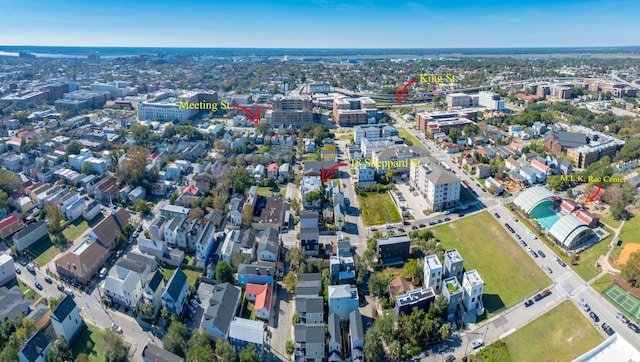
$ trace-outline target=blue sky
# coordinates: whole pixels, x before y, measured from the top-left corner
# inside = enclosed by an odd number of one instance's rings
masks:
[[[0,0],[0,45],[128,46],[173,47],[280,47],[303,48],[414,48],[600,46],[640,45],[640,1],[485,0],[473,1],[451,0],[429,1],[321,0],[301,1],[140,1]]]

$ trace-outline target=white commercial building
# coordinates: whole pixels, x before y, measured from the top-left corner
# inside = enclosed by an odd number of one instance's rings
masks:
[[[505,110],[505,102],[500,100],[500,96],[496,93],[487,91],[480,91],[479,94],[479,100],[478,102],[479,106],[487,108],[493,110]]]

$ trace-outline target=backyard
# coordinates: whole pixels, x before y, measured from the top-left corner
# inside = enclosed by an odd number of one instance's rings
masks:
[[[202,273],[197,271],[185,269],[181,269],[185,274],[187,277],[187,282],[190,287],[195,285],[196,279],[202,275]],[[173,273],[173,272],[178,268],[170,266],[165,266],[163,271],[162,272],[162,273],[167,282]]]
[[[88,355],[90,361],[105,361],[105,352],[104,331],[103,331],[97,327],[90,324],[86,324],[86,328],[79,334],[72,347],[72,352],[74,356],[78,356],[80,353],[84,353]]]
[[[67,226],[62,232],[68,241],[72,243],[84,232],[89,228],[88,222],[82,218],[78,218],[72,223]]]
[[[541,268],[537,266],[529,256],[493,218],[488,212],[483,212],[468,218],[461,219],[451,223],[433,228],[433,233],[441,242],[442,247],[446,250],[456,248],[464,260],[463,267],[467,270],[476,269],[485,283],[483,301],[488,312],[493,313],[516,304],[525,298],[549,286],[551,281]],[[504,283],[506,275],[509,279],[509,283]]]
[[[584,314],[579,311],[570,301],[565,301],[554,309],[508,336],[503,340],[513,361],[571,361],[600,344],[605,339],[594,327]]]
[[[362,219],[365,226],[378,225],[388,223],[395,223],[401,221],[401,217],[390,196],[386,193],[378,193],[371,192],[358,195],[359,201],[362,212]]]

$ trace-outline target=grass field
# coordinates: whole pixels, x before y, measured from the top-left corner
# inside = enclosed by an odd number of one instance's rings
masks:
[[[105,361],[105,352],[104,331],[103,331],[97,327],[87,323],[85,328],[78,336],[72,347],[72,354],[77,357],[80,353],[84,353],[88,355],[90,361],[99,361],[97,362]]]
[[[57,255],[60,253],[60,248],[53,244],[50,237],[39,242],[30,248],[33,252],[34,255],[39,255],[32,261],[38,265],[44,265],[53,259]]]
[[[257,194],[260,196],[267,197],[271,197],[272,192],[279,193],[277,192],[281,192],[281,189],[277,187],[273,188],[273,191],[271,187],[258,187]]]
[[[463,204],[471,203],[477,201],[477,199],[468,189],[464,187],[460,187],[460,203]]]
[[[609,274],[605,274],[592,283],[591,286],[597,291],[601,294],[612,285],[612,283],[615,277],[613,275]]]
[[[390,196],[386,193],[367,193],[358,196],[361,209],[363,222],[365,226],[376,225],[388,223],[395,223],[401,221],[401,217]]]
[[[549,285],[551,281],[542,269],[538,267],[529,256],[493,218],[488,212],[482,212],[471,217],[467,217],[454,222],[436,227],[432,229],[435,237],[441,240],[442,247],[446,250],[456,248],[462,256],[465,270],[476,269],[485,283],[483,301],[488,312],[493,313],[505,307],[510,307]]]
[[[611,216],[607,214],[608,215],[603,215],[600,219],[601,222],[613,228],[617,228],[620,226],[621,222],[612,218]]]
[[[634,212],[632,217],[630,219],[626,220],[624,225],[619,236],[619,237],[623,244],[627,242],[634,241],[636,242],[640,240],[640,215]]]
[[[185,274],[187,277],[187,282],[189,286],[194,286],[197,278],[201,276],[203,274],[200,272],[191,270],[183,269],[182,270]],[[173,273],[177,268],[173,267],[164,267],[164,269],[162,273],[167,282]]]
[[[510,356],[513,361],[570,361],[590,350],[602,342],[604,338],[592,325],[588,319],[569,301],[565,301],[557,307],[510,335],[504,339]]]
[[[89,228],[88,222],[82,218],[77,218],[74,222],[70,224],[63,230],[63,234],[69,242],[73,243],[81,234]]]
[[[595,266],[595,265],[600,255],[606,255],[607,251],[613,237],[609,236],[603,240],[579,254],[580,258],[576,265],[571,266],[585,281],[587,281],[595,277],[596,273],[602,269]]]
[[[425,149],[427,148],[415,137],[403,128],[398,128],[399,137],[404,138],[407,143],[411,143],[414,146],[419,146]]]
[[[35,291],[28,286],[20,280],[16,279],[17,280],[17,284],[18,286],[21,290],[25,299],[32,299],[36,296]],[[9,287],[9,286],[10,285],[6,286]]]
[[[498,341],[483,348],[476,354],[471,356],[470,361],[475,362],[480,362],[484,361],[493,362],[508,362],[512,361],[506,344],[502,341]]]

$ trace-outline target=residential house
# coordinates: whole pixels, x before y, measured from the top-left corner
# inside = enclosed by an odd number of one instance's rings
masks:
[[[23,252],[32,245],[48,236],[48,227],[47,222],[43,219],[31,224],[17,232],[13,234],[12,239],[17,251]]]
[[[240,299],[241,289],[229,283],[223,283],[214,286],[211,298],[203,305],[204,311],[200,325],[203,328],[207,331],[210,337],[222,340],[228,339],[231,322],[236,314]]]
[[[356,309],[349,314],[349,340],[351,351],[351,361],[364,361],[364,335],[362,317],[358,309]]]
[[[445,250],[444,257],[444,267],[445,271],[444,276],[446,278],[455,277],[460,283],[462,280],[463,266],[463,260],[459,253],[456,249]]]
[[[276,262],[278,258],[279,242],[278,231],[270,227],[263,231],[258,240],[257,256],[258,260],[263,261],[272,262]]]
[[[295,361],[307,361],[322,362],[325,357],[325,329],[324,324],[294,324],[294,333]]]
[[[13,320],[27,314],[31,306],[31,301],[23,299],[22,292],[18,286],[15,285],[9,289],[6,287],[0,287],[0,318],[2,319],[7,318]]]
[[[435,300],[436,296],[432,288],[421,288],[412,290],[402,295],[396,296],[395,310],[397,315],[404,314],[411,314],[414,307],[427,311],[429,307]]]
[[[135,272],[129,272],[122,278],[110,275],[106,277],[102,287],[105,295],[109,297],[113,301],[128,307],[137,307],[142,296],[142,290],[143,286],[142,284],[141,275]]]
[[[242,216],[243,200],[240,195],[234,195],[229,202],[228,211],[229,211],[228,215],[229,219],[234,226],[240,226],[242,223]]]
[[[318,217],[318,213],[314,211],[303,210],[299,212],[300,236],[300,242],[303,255],[308,256],[317,256],[319,251],[319,238]]]
[[[185,359],[170,352],[152,343],[148,343],[144,345],[141,353],[143,362],[185,362]]]
[[[233,253],[241,251],[241,245],[243,233],[237,230],[230,230],[226,235],[220,251],[220,258],[231,265],[231,257]]]
[[[237,273],[238,285],[243,286],[249,283],[256,284],[265,284],[267,283],[273,285],[274,283],[274,278],[275,266],[265,266],[257,264],[240,264]]]
[[[85,325],[80,313],[80,311],[75,302],[73,297],[69,295],[66,295],[53,310],[50,317],[51,323],[57,336],[65,340],[70,347],[77,337],[82,331]]]
[[[167,219],[163,216],[159,216],[154,219],[149,227],[149,232],[151,239],[160,240],[164,240],[164,236],[165,224],[167,223]]]
[[[24,227],[24,223],[22,219],[12,215],[5,218],[0,221],[0,239],[3,239],[7,238]]]
[[[256,317],[268,321],[270,316],[272,289],[271,284],[267,283],[262,285],[248,283],[245,287],[245,298],[250,301],[254,302],[254,311],[256,311]]]
[[[82,214],[84,219],[88,221],[92,220],[99,215],[101,211],[100,204],[100,203],[95,200],[91,200],[89,201],[88,201]]]
[[[310,324],[314,324],[318,323],[320,324],[324,323],[324,300],[322,296],[314,295],[296,295],[295,302],[295,312],[299,314],[301,318],[302,323]]]
[[[444,280],[445,287],[442,293],[448,300],[448,320],[454,320],[456,313],[462,310],[463,306],[463,299],[464,295],[463,290],[458,280],[454,277],[451,277]]]
[[[465,307],[467,311],[471,311],[475,310],[479,315],[483,313],[484,309],[482,299],[484,284],[484,282],[476,270],[472,270],[464,273],[462,283],[462,287],[464,292],[463,301]]]
[[[267,177],[270,178],[276,179],[278,175],[278,171],[279,167],[277,163],[272,163],[267,166]]]
[[[389,282],[389,295],[394,296],[401,295],[414,289],[414,286],[412,282],[402,277],[397,277]]]
[[[163,293],[161,296],[162,304],[170,313],[175,313],[180,315],[185,304],[188,295],[189,287],[185,273],[178,267],[171,276]]]
[[[341,204],[334,204],[333,212],[334,220],[334,224],[337,231],[341,231],[344,230],[345,224],[345,214],[346,216],[345,206]]]
[[[16,278],[16,274],[15,269],[13,258],[7,254],[0,254],[0,285],[4,285]]]
[[[132,203],[134,203],[139,199],[144,200],[146,196],[146,189],[141,186],[139,186],[132,190],[128,195],[131,200]]]
[[[57,273],[62,277],[81,284],[87,284],[105,263],[109,257],[110,253],[105,247],[89,238],[85,238],[82,242],[78,243],[59,258],[55,262]]]
[[[160,210],[161,215],[165,216],[167,219],[187,217],[189,212],[189,208],[185,207],[167,204],[165,204]]]
[[[288,163],[284,163],[279,166],[278,171],[278,178],[279,182],[285,184],[288,182],[290,173],[290,164]]]
[[[39,330],[27,341],[21,349],[18,354],[18,358],[19,362],[47,362],[47,353],[51,347],[51,343],[43,331]]]
[[[161,301],[161,296],[165,287],[164,277],[159,271],[155,271],[149,276],[147,280],[146,285],[142,293],[143,302],[146,303],[154,305],[154,317],[159,312],[162,306]]]
[[[305,273],[300,275],[301,281],[296,285],[296,289],[295,293],[297,297],[302,296],[318,296],[322,287],[322,275],[319,273]]]
[[[338,256],[330,256],[330,275],[332,283],[337,284],[355,284],[355,272],[354,261],[352,256],[346,256],[342,257]],[[346,278],[343,276],[341,279],[341,273],[346,273]]]
[[[239,351],[245,348],[248,344],[253,344],[259,355],[261,355],[264,347],[264,322],[256,321],[242,318],[234,317],[230,324],[229,329],[228,337],[231,344],[233,346]]]
[[[395,235],[383,238],[377,240],[377,253],[378,259],[384,266],[395,265],[404,263],[409,254],[410,241],[407,235]]]
[[[333,313],[328,316],[328,355],[329,353],[328,362],[340,362],[344,361],[342,347],[342,342],[343,344],[340,322],[340,320],[337,314]]]
[[[214,237],[215,229],[215,225],[211,223],[206,223],[199,234],[198,238],[195,244],[196,246],[196,267],[204,268],[207,261],[209,257],[213,252],[215,239]]]
[[[67,220],[73,221],[82,216],[86,208],[87,203],[87,199],[84,197],[78,199],[66,207],[63,212]]]
[[[432,288],[436,294],[440,294],[442,285],[442,279],[444,274],[442,265],[438,259],[437,255],[433,254],[431,255],[425,256],[424,261],[423,279],[425,288]]]
[[[355,310],[359,307],[359,300],[357,288],[347,284],[340,285],[332,285],[328,286],[329,308],[329,313],[335,313],[339,316],[341,320],[347,320],[349,317],[349,313]]]
[[[207,222],[212,223],[218,228],[220,227],[223,219],[224,219],[224,215],[216,210],[212,210],[207,213],[203,219],[203,221]]]
[[[117,235],[122,232],[124,226],[128,224],[131,216],[129,212],[124,208],[120,208],[115,212],[112,211],[110,215],[106,217],[95,226],[89,234],[89,237],[97,241],[110,250],[115,250],[117,246]]]
[[[257,230],[264,230],[268,227],[271,227],[279,231],[283,228],[285,216],[285,210],[289,210],[289,205],[285,201],[283,197],[278,196],[276,197],[268,197],[265,207],[258,206],[257,209],[259,209],[257,218],[255,216],[251,226]]]

